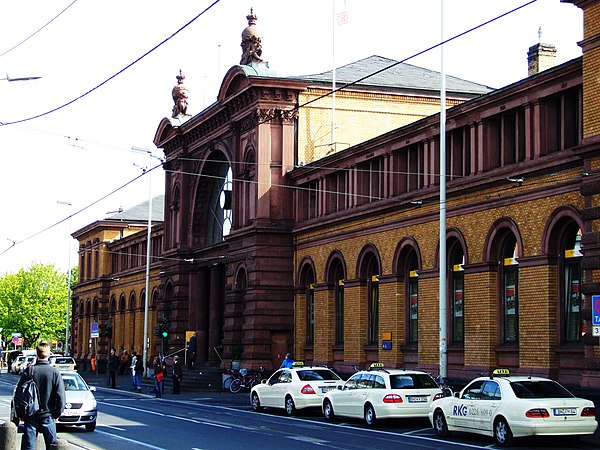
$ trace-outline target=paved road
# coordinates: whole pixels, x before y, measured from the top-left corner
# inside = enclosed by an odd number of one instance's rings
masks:
[[[395,421],[383,422],[376,430],[369,429],[360,421],[351,421],[332,424],[326,423],[318,412],[301,413],[298,417],[289,418],[277,411],[258,413],[251,412],[247,393],[233,394],[214,392],[200,393],[184,392],[180,395],[174,395],[167,391],[162,399],[155,399],[148,388],[141,394],[131,392],[129,377],[119,377],[117,390],[105,388],[106,379],[87,375],[88,381],[97,387],[96,395],[99,405],[98,427],[94,433],[86,433],[83,428],[59,429],[59,436],[69,441],[72,449],[134,450],[141,449],[226,449],[239,448],[246,450],[259,449],[311,449],[315,448],[348,449],[467,449],[496,448],[490,438],[461,434],[457,434],[447,440],[440,440],[434,435],[427,420]],[[578,442],[552,439],[538,440],[525,440],[518,443],[517,448],[528,449],[600,449],[600,436],[596,435]],[[0,417],[7,417],[13,387],[17,380],[15,376],[3,374],[0,378]]]

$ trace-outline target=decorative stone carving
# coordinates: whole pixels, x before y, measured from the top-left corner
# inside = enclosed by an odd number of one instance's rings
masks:
[[[172,96],[174,103],[172,114],[172,118],[177,118],[180,116],[188,116],[187,112],[189,92],[183,84],[185,77],[180,69],[179,75],[176,77],[178,81],[176,86],[172,89]]]
[[[253,13],[253,9],[251,7],[250,14],[246,17],[248,21],[248,27],[245,28],[242,33],[242,40],[241,44],[242,50],[242,56],[240,62],[241,65],[250,65],[253,63],[259,63],[263,62],[262,56],[262,35],[256,25],[257,16]]]

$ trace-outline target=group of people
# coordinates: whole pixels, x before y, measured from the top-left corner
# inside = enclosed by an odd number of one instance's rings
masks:
[[[109,375],[108,384],[108,388],[116,388],[116,377],[117,373],[124,374],[125,369],[121,370],[124,361],[130,365],[128,367],[131,374],[132,389],[136,392],[142,393],[142,378],[144,370],[142,356],[138,356],[134,350],[130,357],[126,350],[118,357],[116,353],[116,349],[112,348],[108,360],[108,371]],[[164,391],[164,380],[168,372],[165,358],[158,355],[153,358],[152,364],[155,396],[159,399]],[[172,373],[173,387],[173,394],[180,394],[181,381],[183,377],[183,371],[179,356],[174,356],[173,361]]]

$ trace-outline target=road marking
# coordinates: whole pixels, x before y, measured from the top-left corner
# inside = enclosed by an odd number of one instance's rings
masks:
[[[99,425],[107,428],[114,429],[120,431],[125,431],[125,429],[123,428],[107,425]]]
[[[150,449],[159,450],[167,450],[167,449],[160,447],[154,446],[143,442],[128,438],[118,435],[112,433],[106,432],[96,429],[96,433],[98,433],[118,439],[131,443],[139,445]]]

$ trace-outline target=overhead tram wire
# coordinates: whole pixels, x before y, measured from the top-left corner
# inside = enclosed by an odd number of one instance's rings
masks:
[[[106,84],[124,72],[160,47],[181,32],[215,5],[222,0],[215,0],[214,2],[168,37],[138,58],[114,74],[104,81],[82,94],[68,102],[50,110],[27,118],[6,122],[0,122],[0,126],[6,126],[33,120],[51,114],[68,106],[83,98]]]
[[[65,12],[73,5],[78,1],[75,0],[66,7],[59,13],[44,25],[36,31],[23,40],[18,43],[4,52],[0,54],[0,58],[4,56],[21,45],[23,44],[45,28]]]
[[[82,208],[57,222],[21,240],[12,241],[13,243],[10,247],[0,253],[0,257],[18,245],[27,241],[63,223],[73,217],[92,207],[93,206],[124,188],[163,165],[161,163],[149,169],[122,185]]]

